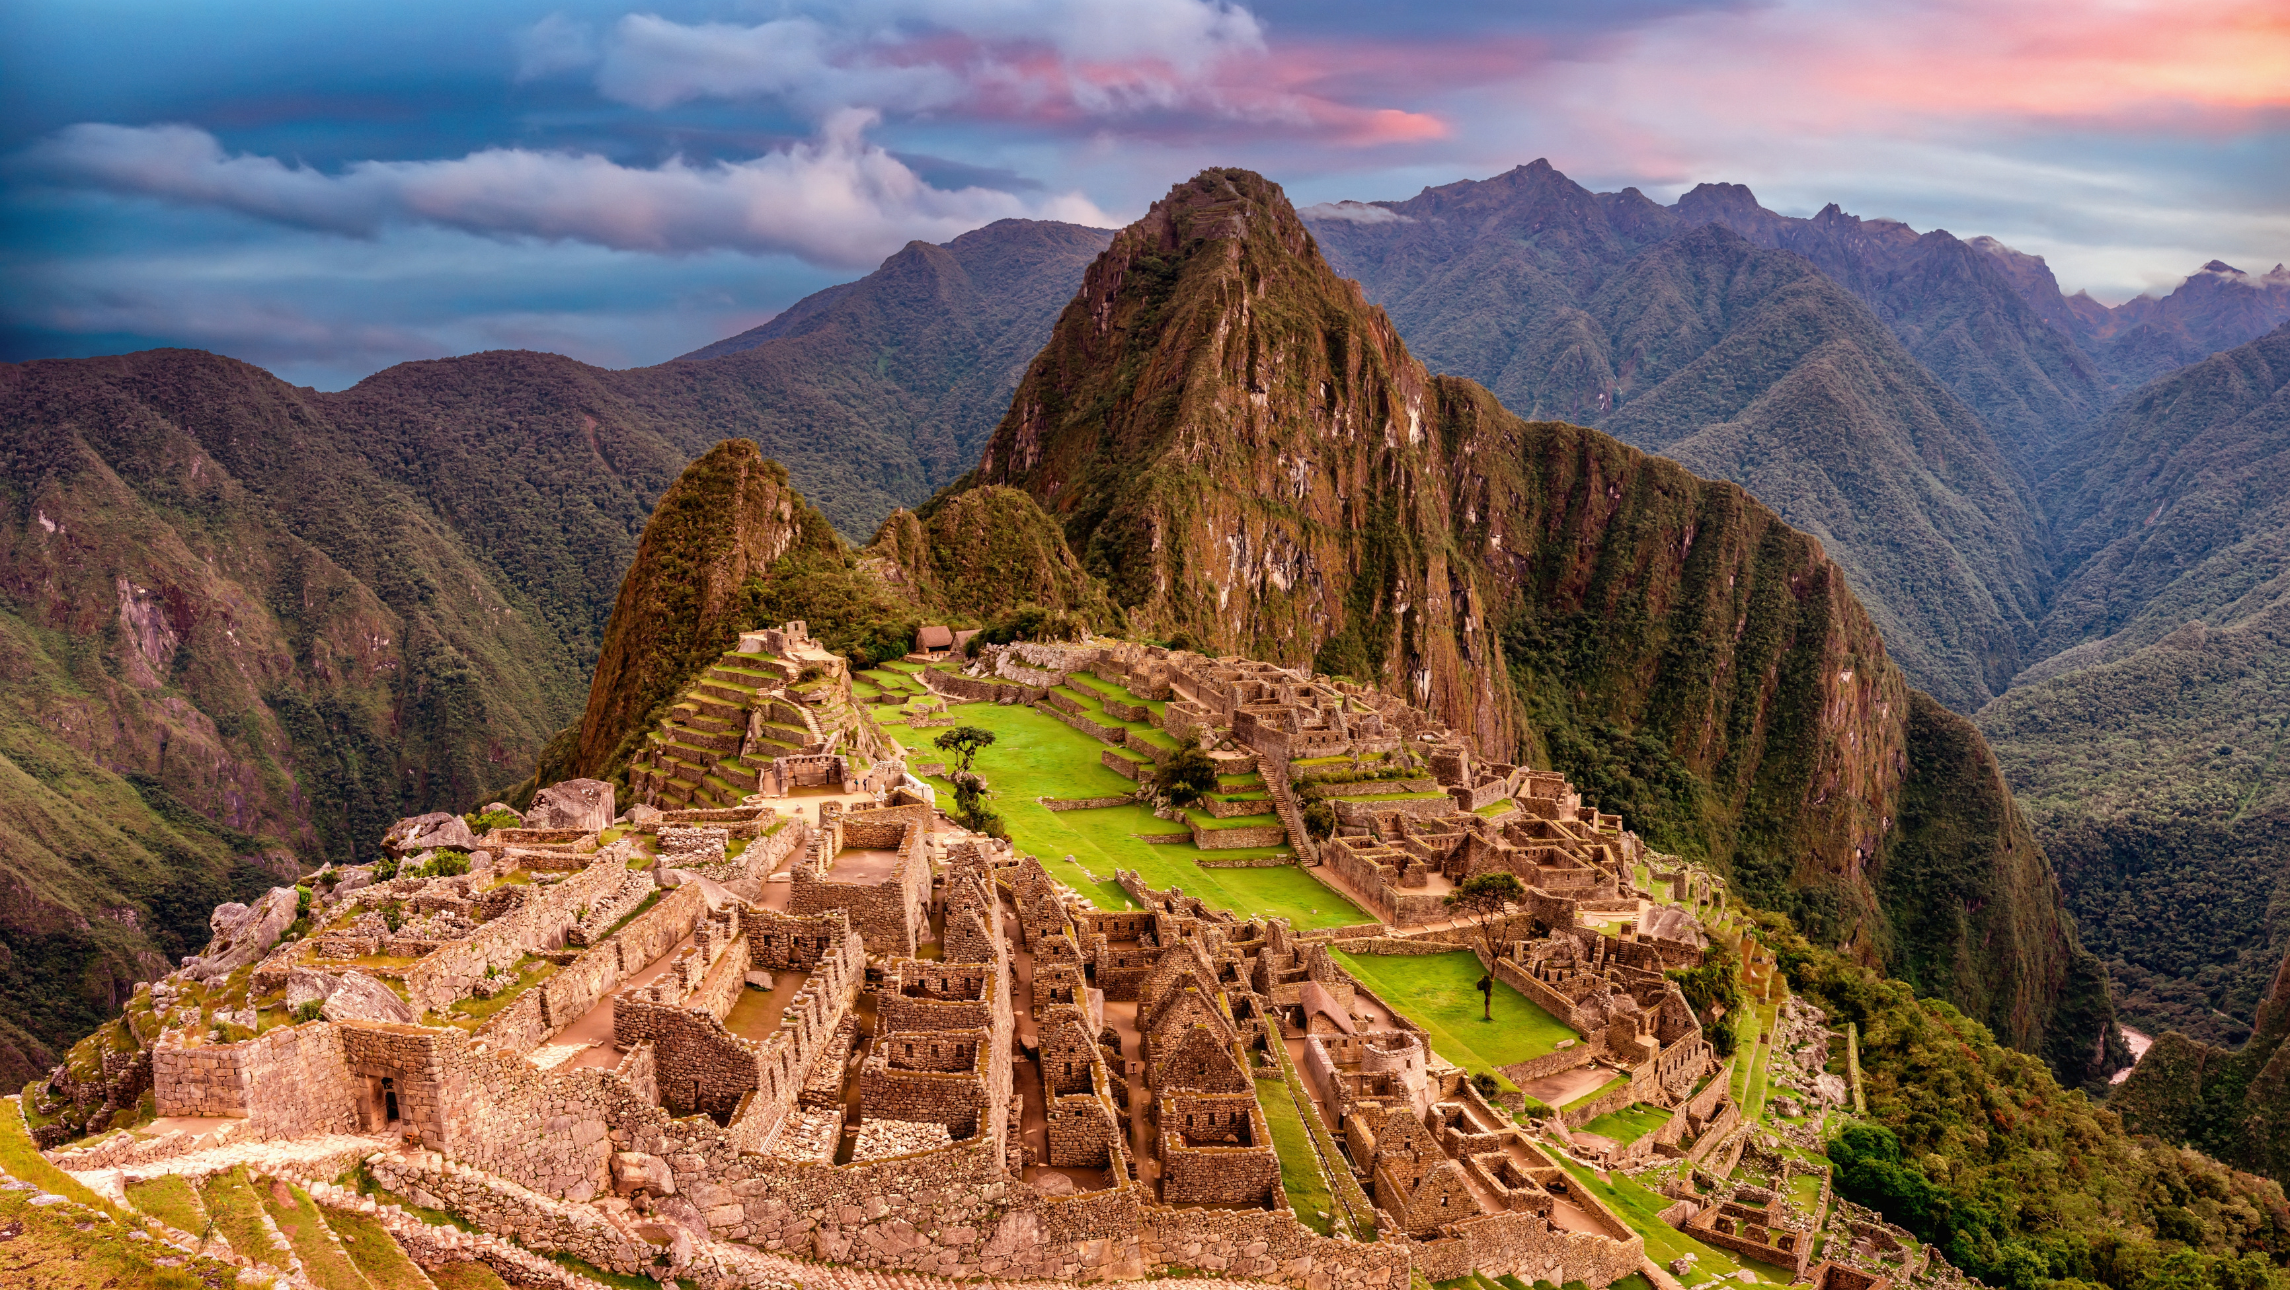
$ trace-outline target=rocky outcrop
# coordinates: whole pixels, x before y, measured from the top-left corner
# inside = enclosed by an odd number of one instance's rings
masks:
[[[449,812],[433,812],[400,820],[384,834],[383,845],[394,853],[403,856],[438,848],[473,850],[479,845],[477,838],[462,818]]]
[[[298,967],[290,969],[285,998],[289,1010],[314,1002],[321,1003],[320,1016],[327,1021],[378,1021],[411,1024],[418,1020],[416,1012],[379,980],[354,970],[336,975]]]
[[[1112,610],[1102,585],[1082,568],[1056,521],[1029,494],[1014,488],[989,486],[941,496],[916,512],[897,510],[886,520],[862,558],[869,569],[925,609],[983,618],[1026,604],[1078,612],[1103,624]]]
[[[536,793],[523,826],[535,829],[574,829],[596,831],[609,827],[614,817],[615,792],[612,785],[595,779],[574,779],[557,783]]]
[[[213,939],[203,954],[186,958],[182,968],[195,979],[205,981],[226,976],[238,968],[258,961],[277,943],[281,935],[295,921],[300,895],[293,887],[274,887],[252,907],[232,901],[216,907],[210,917]]]

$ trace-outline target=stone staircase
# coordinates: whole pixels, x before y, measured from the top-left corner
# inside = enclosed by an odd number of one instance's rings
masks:
[[[1318,861],[1316,846],[1306,827],[1290,783],[1287,764],[1282,758],[1258,756],[1257,772],[1263,781],[1278,815],[1287,831],[1291,845],[1305,865],[1317,865]]]

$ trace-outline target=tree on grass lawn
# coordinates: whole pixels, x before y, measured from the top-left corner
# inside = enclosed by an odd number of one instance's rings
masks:
[[[1185,746],[1170,756],[1155,774],[1155,785],[1175,806],[1184,807],[1196,804],[1218,788],[1218,772],[1216,763],[1201,747],[1197,739],[1188,740]]]
[[[1490,964],[1498,957],[1497,931],[1503,924],[1505,906],[1524,899],[1525,889],[1516,876],[1508,871],[1492,871],[1473,876],[1455,888],[1443,902],[1461,917],[1471,919],[1475,924],[1482,947]],[[1476,985],[1483,996],[1483,1020],[1491,1021],[1491,1001],[1495,980],[1491,973],[1484,973]]]
[[[955,727],[936,737],[934,746],[955,756],[957,761],[955,780],[959,781],[970,774],[972,763],[978,751],[995,742],[996,737],[993,732],[979,727],[965,725]]]

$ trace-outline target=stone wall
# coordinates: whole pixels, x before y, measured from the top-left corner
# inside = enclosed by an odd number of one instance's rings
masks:
[[[1268,1205],[1281,1200],[1279,1162],[1273,1148],[1264,1115],[1253,1091],[1229,1094],[1181,1093],[1165,1097],[1158,1103],[1163,1201],[1169,1204]]]
[[[1098,809],[1127,805],[1136,800],[1134,795],[1125,795],[1078,799],[1037,798],[1037,803],[1046,809],[1055,812]]]
[[[228,1116],[245,1119],[244,1135],[249,1139],[282,1138],[322,1132],[353,1132],[357,1127],[339,1027],[329,1022],[311,1022],[270,1031],[260,1037],[232,1045],[159,1046],[152,1049],[155,1108],[160,1115]]]
[[[1479,1271],[1489,1277],[1511,1274],[1523,1281],[1581,1282],[1587,1285],[1608,1285],[1637,1270],[1645,1257],[1644,1238],[1629,1230],[1586,1193],[1577,1188],[1569,1199],[1622,1234],[1618,1237],[1555,1229],[1541,1216],[1524,1210],[1484,1215],[1452,1225],[1453,1236],[1410,1241],[1417,1269],[1427,1280],[1445,1281]]]
[[[1194,845],[1203,851],[1285,846],[1289,841],[1286,829],[1280,825],[1228,828],[1207,828],[1194,824],[1192,830]]]
[[[565,931],[579,921],[577,912],[609,901],[626,878],[626,848],[618,843],[592,856],[587,867],[559,882],[537,887],[521,906],[479,926],[468,938],[444,944],[407,969],[404,978],[408,1001],[417,1010],[442,1010],[465,996],[489,968],[509,969],[530,950],[562,947]]]
[[[1405,1290],[1409,1282],[1409,1248],[1404,1242],[1390,1239],[1364,1244],[1319,1235],[1300,1224],[1289,1211],[1177,1210],[1152,1207],[1143,1216],[1140,1254],[1149,1267],[1190,1267],[1228,1276],[1315,1290]]]
[[[1100,752],[1100,764],[1126,778],[1136,781],[1140,776],[1140,767],[1138,762],[1112,749],[1107,749]]]
[[[944,1123],[957,1139],[968,1139],[987,1127],[993,1032],[983,1028],[961,1031],[914,1031],[876,1037],[860,1072],[862,1118]]]
[[[152,1073],[156,1112],[162,1116],[244,1117],[247,1113],[243,1046],[210,1044],[186,1045],[163,1042],[152,1048]]]
[[[1434,819],[1455,815],[1455,801],[1452,797],[1441,796],[1395,800],[1361,800],[1340,797],[1328,799],[1335,811],[1340,826],[1369,826],[1377,815],[1399,814],[1419,819]]]

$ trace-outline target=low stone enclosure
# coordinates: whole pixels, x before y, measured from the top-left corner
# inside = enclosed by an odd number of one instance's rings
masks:
[[[1116,874],[1135,909],[1099,909],[1007,842],[972,834],[899,789],[906,756],[847,695],[848,674],[795,623],[742,641],[727,667],[748,692],[735,722],[713,668],[632,778],[642,800],[603,829],[501,831],[470,856],[469,871],[373,881],[371,871],[339,870],[313,905],[314,935],[229,967],[253,1010],[291,973],[372,974],[402,1013],[261,1019],[238,1033],[187,979],[157,986],[148,1080],[160,1115],[229,1117],[243,1142],[368,1133],[373,1177],[397,1194],[544,1253],[566,1253],[615,1272],[741,1285],[741,1251],[959,1278],[1101,1280],[1193,1269],[1313,1290],[1391,1290],[1468,1275],[1605,1286],[1645,1265],[1645,1240],[1561,1166],[1585,1107],[1525,1123],[1436,1051],[1431,1032],[1351,977],[1334,952],[1453,951],[1469,933],[1430,930],[1442,891],[1483,871],[1513,872],[1529,890],[1491,971],[1582,1038],[1506,1073],[1523,1080],[1600,1062],[1629,1077],[1596,1105],[1642,1102],[1673,1112],[1643,1152],[1701,1160],[1739,1120],[1698,1022],[1664,971],[1701,960],[1697,929],[1644,903],[1633,867],[1647,866],[1698,908],[1723,899],[1696,871],[1653,854],[1554,775],[1476,760],[1428,716],[1385,694],[1287,669],[1117,643],[985,647],[967,672],[925,672],[926,685],[1045,692],[1084,671],[1127,689],[1112,717],[1197,736],[1263,776],[1289,842],[1303,802],[1335,802],[1339,827],[1307,873],[1362,900],[1379,924],[1310,933]],[[730,735],[696,785],[746,767],[739,796],[672,790],[686,733]],[[1777,1216],[1757,1223],[1732,1196],[1707,1214],[1712,1236],[1788,1255]],[[808,790],[887,780],[875,804],[763,795]],[[1283,1170],[1324,1180],[1327,1196],[1300,1212]],[[759,763],[748,734],[791,737],[797,723],[808,738]]]

